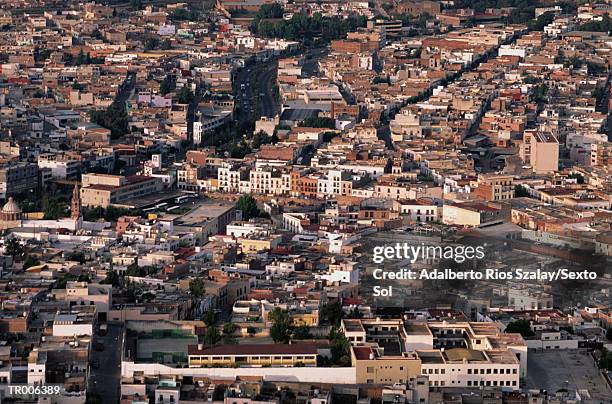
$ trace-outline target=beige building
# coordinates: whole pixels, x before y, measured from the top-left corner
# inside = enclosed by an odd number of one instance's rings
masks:
[[[487,201],[497,201],[508,200],[514,198],[514,180],[513,176],[505,175],[498,175],[495,174],[491,175],[483,175],[479,176],[474,194]]]
[[[474,201],[472,202],[466,202],[444,205],[443,209],[442,220],[444,224],[476,227],[484,225],[488,225],[502,222],[510,219],[510,211],[502,204],[487,202]]]
[[[356,369],[356,381],[359,385],[363,383],[370,384],[385,384],[406,383],[420,374],[421,366],[421,360],[413,353],[403,353],[399,355],[383,355],[380,348],[369,346],[353,346],[351,349],[351,356],[352,364]]]
[[[537,174],[543,174],[557,171],[559,163],[559,141],[553,134],[531,131],[525,131],[522,143],[520,149],[520,156],[523,161],[525,166],[529,166]]]
[[[103,174],[86,174],[82,176],[81,200],[82,206],[90,206],[94,207],[99,206],[105,208],[111,205],[118,205],[127,204],[131,200],[155,193],[161,190],[163,184],[158,178],[135,175],[129,177]]]
[[[250,344],[205,346],[201,345],[189,347],[188,352],[189,367],[239,367],[268,366],[275,367],[316,366],[318,354],[326,355],[330,348],[324,344],[304,343],[294,343],[292,344]]]

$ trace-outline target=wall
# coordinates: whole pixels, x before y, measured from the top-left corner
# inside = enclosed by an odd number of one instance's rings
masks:
[[[539,350],[562,349],[578,349],[578,340],[533,340],[527,339],[526,342],[529,349]]]
[[[272,367],[262,368],[173,368],[159,364],[139,364],[132,362],[122,361],[122,377],[132,377],[134,373],[140,371],[147,375],[157,375],[161,374],[168,375],[201,376],[215,378],[221,378],[234,379],[238,376],[257,376],[262,377],[267,381],[289,381],[305,383],[325,383],[356,384],[356,369],[351,367],[349,368],[316,368],[316,372],[311,368],[276,368]]]

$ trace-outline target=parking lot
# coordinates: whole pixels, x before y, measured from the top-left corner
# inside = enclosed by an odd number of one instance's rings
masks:
[[[528,372],[527,389],[546,389],[551,395],[562,389],[566,389],[570,392],[587,390],[591,398],[585,397],[584,403],[612,403],[612,393],[608,388],[600,374],[594,360],[589,353],[572,350],[562,350],[558,351],[536,352],[528,352]]]

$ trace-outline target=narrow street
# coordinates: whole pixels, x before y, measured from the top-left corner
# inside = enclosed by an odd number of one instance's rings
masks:
[[[121,359],[123,348],[123,343],[122,339],[123,331],[123,325],[119,323],[113,323],[109,322],[107,335],[101,336],[97,334],[92,338],[92,346],[90,356],[90,376],[88,382],[88,394],[96,394],[102,396],[102,403],[115,404],[119,402],[121,370]],[[101,343],[105,346],[103,350],[95,350],[96,343]]]

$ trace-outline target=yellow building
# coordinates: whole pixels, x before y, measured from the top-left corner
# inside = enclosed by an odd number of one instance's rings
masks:
[[[279,235],[270,235],[272,236],[267,236],[255,238],[239,238],[238,241],[239,244],[243,253],[256,253],[264,251],[268,251],[273,249],[277,247],[280,243],[283,238]]]
[[[232,345],[204,346],[200,344],[196,346],[190,346],[188,350],[188,359],[189,367],[233,367],[237,366],[254,367],[270,366],[279,367],[292,367],[298,365],[296,364],[315,367],[317,363],[317,355],[329,356],[329,343],[294,343],[292,344],[246,344]]]
[[[399,355],[387,356],[383,356],[378,348],[370,346],[353,346],[351,349],[351,356],[352,364],[356,369],[356,383],[377,384],[383,384],[406,383],[410,380],[416,378],[421,372],[421,361],[415,353],[404,353]]]
[[[291,322],[293,326],[307,326],[311,327],[318,326],[319,322],[319,314],[318,310],[306,310],[304,311],[290,312],[289,314]]]

